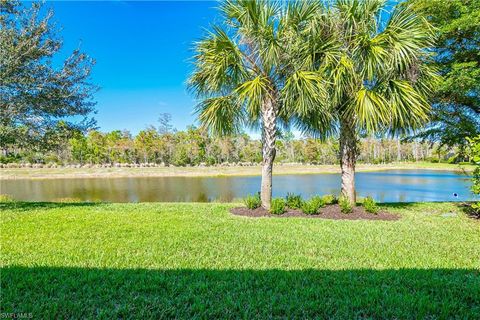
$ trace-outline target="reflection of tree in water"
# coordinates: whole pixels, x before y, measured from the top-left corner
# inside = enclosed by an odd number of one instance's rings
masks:
[[[214,201],[227,202],[232,201],[239,194],[234,190],[235,186],[237,177],[221,177],[219,178],[201,178],[202,190],[208,194],[208,201],[210,202]],[[258,184],[259,189],[260,184]]]
[[[135,202],[204,202],[218,201],[227,202],[258,192],[261,181],[257,175],[252,177],[156,177],[55,179],[33,180],[25,179],[0,181],[1,192],[10,195],[17,200],[38,201],[58,201],[62,199],[72,199],[82,201]],[[357,181],[358,195],[362,197],[371,196],[379,202],[430,201],[461,201],[472,200],[473,196],[469,191],[470,182],[464,179],[464,175],[457,175],[453,173],[424,171],[406,171],[376,172],[374,173],[359,173]],[[301,194],[305,199],[315,194],[338,194],[339,188],[338,175],[328,174],[319,174],[315,175],[297,175],[275,176],[273,191],[275,197],[285,196],[289,192]],[[451,197],[454,192],[460,194],[458,198]]]
[[[162,177],[160,178],[132,178],[135,182],[135,186],[132,186],[132,191],[138,194],[139,201],[144,202],[154,202],[158,201],[167,202],[182,202],[186,201],[199,202],[208,202],[216,198],[205,188],[204,183],[205,178],[177,177]]]

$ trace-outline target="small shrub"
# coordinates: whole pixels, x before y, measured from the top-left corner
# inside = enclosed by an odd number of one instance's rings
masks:
[[[318,196],[315,196],[303,203],[301,208],[303,213],[308,214],[317,214],[320,208],[324,206],[325,206],[325,204],[322,198]]]
[[[341,196],[338,200],[339,205],[342,213],[347,214],[351,213],[353,210],[353,206],[350,202],[346,197]]]
[[[473,215],[480,217],[480,200],[479,202],[473,203],[471,205],[471,211]]]
[[[318,213],[318,209],[316,205],[309,200],[310,201],[305,201],[302,205],[301,209],[304,214],[312,215]]]
[[[13,202],[15,201],[13,197],[11,195],[7,194],[0,194],[0,203],[8,203]]]
[[[271,206],[269,212],[272,214],[282,214],[285,212],[285,208],[286,204],[284,199],[282,198],[276,198],[271,200]]]
[[[377,214],[379,210],[375,200],[372,197],[368,196],[363,201],[363,206],[366,212],[372,213],[373,214]]]
[[[247,208],[252,210],[257,208],[261,206],[261,201],[260,194],[258,193],[254,195],[248,195],[243,201],[245,205]]]
[[[326,204],[323,198],[319,196],[314,196],[309,200],[315,203],[318,207],[319,208],[321,208],[325,206]]]
[[[335,195],[330,194],[322,196],[322,199],[325,205],[327,205],[336,204],[338,201]]]
[[[297,209],[302,207],[302,203],[303,203],[301,196],[302,195],[296,195],[291,193],[287,193],[286,200],[286,206],[292,209]]]

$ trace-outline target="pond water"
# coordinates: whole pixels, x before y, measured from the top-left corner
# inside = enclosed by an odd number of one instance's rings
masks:
[[[12,195],[14,199],[28,201],[58,201],[65,198],[70,198],[86,201],[129,202],[200,202],[218,201],[226,202],[241,198],[258,191],[260,186],[260,176],[251,177],[165,177],[99,178],[55,179],[33,180],[28,179],[10,180],[0,180],[0,193]],[[473,195],[469,192],[470,180],[463,174],[444,171],[422,170],[389,170],[387,171],[356,173],[357,194],[361,197],[370,196],[380,202],[454,201],[474,200]],[[305,198],[317,194],[338,194],[340,183],[339,174],[310,174],[306,175],[282,175],[273,177],[273,197],[285,196],[288,192],[300,194]]]

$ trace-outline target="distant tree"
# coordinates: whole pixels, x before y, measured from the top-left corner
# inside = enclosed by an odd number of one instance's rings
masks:
[[[158,119],[159,125],[159,126],[158,130],[160,134],[164,134],[171,133],[173,129],[173,125],[171,124],[171,120],[172,118],[170,113],[161,113]]]
[[[120,151],[118,146],[120,141],[122,138],[122,134],[120,130],[113,130],[115,131],[107,132],[105,135],[105,139],[107,154],[107,158],[109,163],[112,163],[117,162],[120,157]]]
[[[156,162],[156,157],[158,153],[159,141],[160,137],[158,131],[153,127],[149,127],[149,128],[142,130],[136,135],[134,143],[138,153],[141,157],[140,162],[146,163],[151,162]]]
[[[281,136],[281,140],[284,142],[284,146],[286,154],[286,159],[287,159],[292,162],[295,161],[295,150],[293,144],[293,142],[295,138],[294,134],[290,131],[286,131]]]
[[[0,137],[0,147],[6,151],[12,145],[17,146],[48,145],[51,141],[44,138],[45,133],[51,128],[61,122],[64,129],[69,128],[83,131],[94,126],[94,121],[87,116],[92,112],[95,104],[92,95],[97,88],[89,82],[90,71],[95,62],[85,54],[76,49],[57,69],[58,61],[57,54],[62,46],[62,41],[52,23],[53,11],[48,11],[46,15],[42,16],[42,3],[35,2],[28,8],[16,1],[1,0],[0,5]],[[79,122],[72,122],[72,116],[82,116],[83,120]]]
[[[83,164],[86,160],[88,156],[88,146],[86,137],[83,135],[79,135],[69,139],[69,145],[72,158],[72,160],[76,162],[76,163]]]
[[[480,0],[408,0],[419,11],[426,15],[429,20],[436,28],[436,36],[437,40],[433,48],[435,56],[431,64],[438,69],[443,76],[442,81],[436,89],[433,102],[433,115],[431,123],[419,136],[449,147],[459,146],[462,154],[468,143],[465,137],[472,137],[480,134]]]
[[[87,158],[90,163],[99,164],[108,162],[107,147],[105,135],[101,132],[96,130],[92,130],[88,132],[87,139]]]

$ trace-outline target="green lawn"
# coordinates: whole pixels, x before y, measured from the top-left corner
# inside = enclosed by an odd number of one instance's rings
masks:
[[[434,319],[439,318],[478,319],[480,312],[480,222],[469,218],[454,204],[440,203],[389,205],[389,209],[403,216],[399,221],[358,221],[293,218],[285,219],[260,218],[256,219],[233,216],[228,213],[229,204],[80,204],[4,203],[1,207],[1,313],[19,312],[30,313],[36,318],[207,318],[361,318]]]
[[[67,178],[130,177],[163,177],[167,176],[196,177],[239,176],[257,176],[261,174],[261,166],[258,164],[253,166],[218,166],[196,167],[177,167],[173,166],[167,167],[101,168],[70,168],[66,167],[54,168],[0,168],[0,175],[1,179],[63,179]],[[474,165],[422,162],[395,162],[387,164],[357,164],[356,169],[357,172],[366,172],[386,170],[418,169],[439,170],[462,172],[470,172],[474,170]],[[273,175],[301,174],[340,173],[340,165],[316,165],[294,164],[274,164]]]

